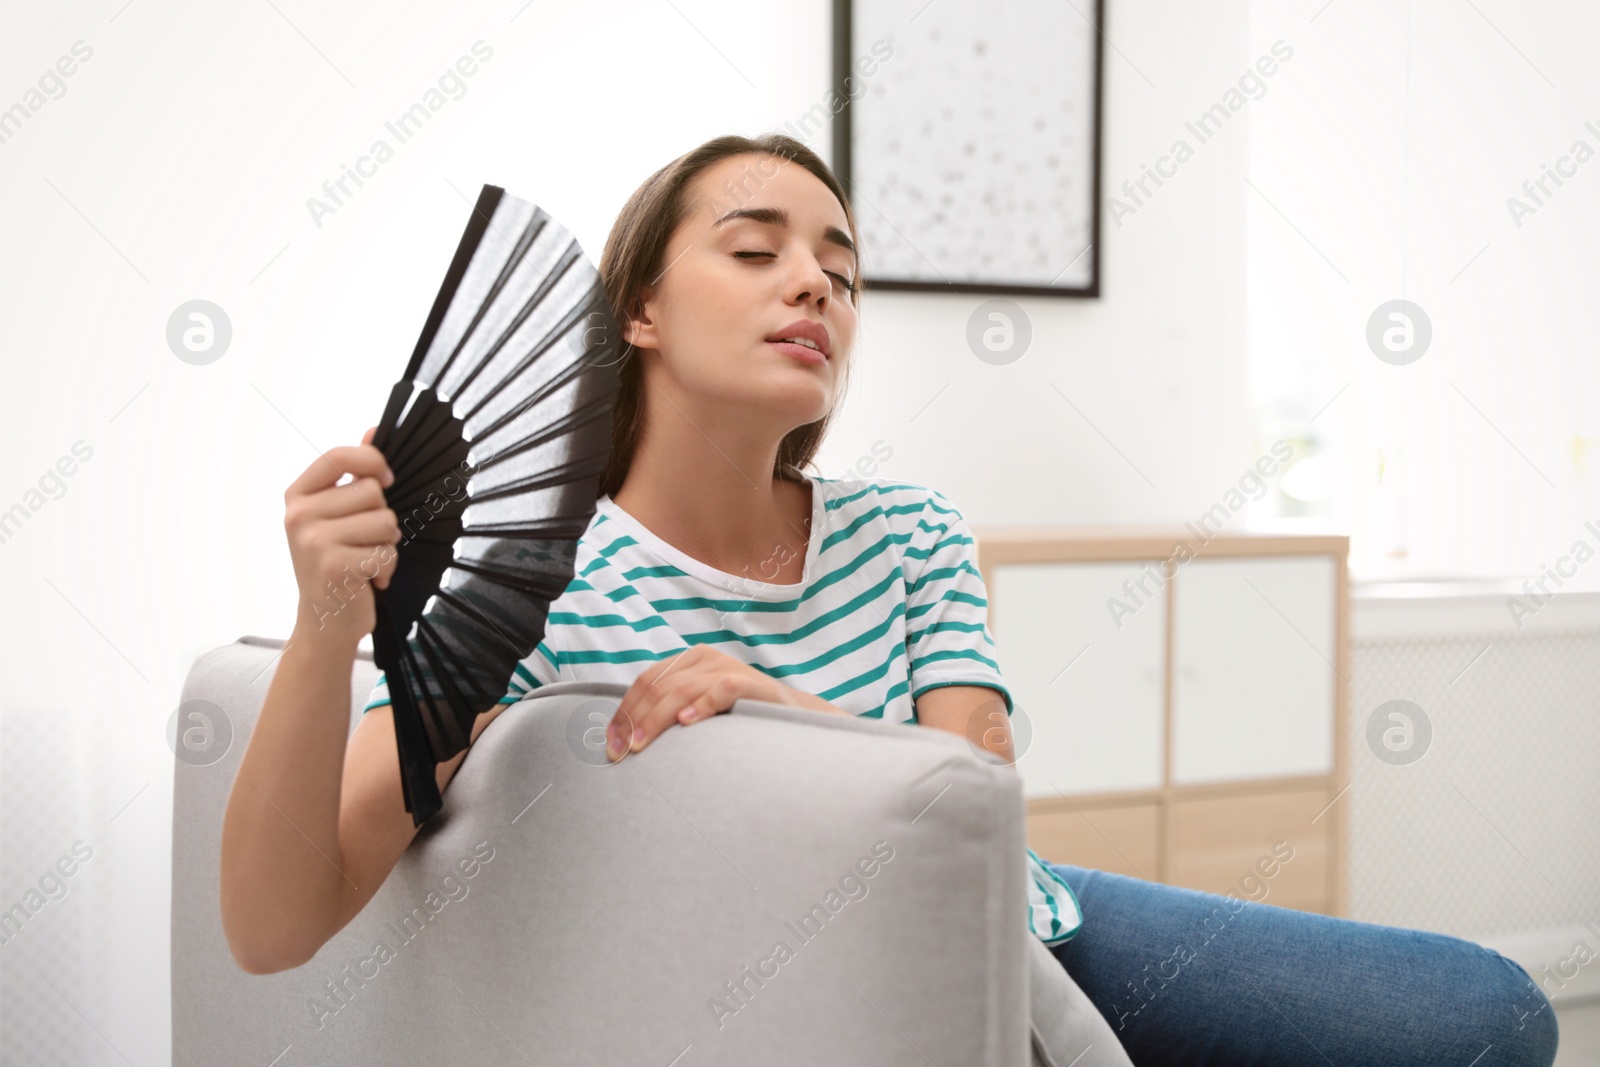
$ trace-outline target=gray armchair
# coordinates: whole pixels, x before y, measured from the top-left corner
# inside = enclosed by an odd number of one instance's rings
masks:
[[[231,743],[215,763],[177,761],[174,797],[172,968],[174,1065],[425,1064],[910,1064],[958,1067],[1129,1063],[1104,1019],[1025,925],[1024,806],[1016,773],[978,760],[956,736],[742,700],[728,714],[662,735],[648,750],[608,766],[596,741],[625,687],[584,683],[550,685],[506,710],[476,742],[445,794],[445,810],[424,827],[367,907],[302,967],[263,977],[239,970],[226,947],[218,906],[220,828],[225,802],[283,642],[250,636],[202,655],[191,668],[182,700],[210,702],[231,727]],[[378,672],[364,654],[352,675],[351,728]]]

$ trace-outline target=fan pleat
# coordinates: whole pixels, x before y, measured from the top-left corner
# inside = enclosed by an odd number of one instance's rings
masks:
[[[522,265],[525,256],[543,230],[546,217],[542,214],[520,233],[506,261],[499,270],[495,279],[458,340],[444,360],[444,364],[432,373],[435,378],[442,380],[448,376],[451,366],[493,308],[497,299],[510,283],[515,273]],[[529,297],[530,302],[542,299],[542,291]]]
[[[545,429],[481,460],[477,466],[477,471],[485,473],[515,457],[567,434],[571,434],[586,424],[610,415],[610,402],[603,399],[589,403],[580,408],[557,418]],[[606,456],[598,456],[598,463],[603,465]],[[496,495],[497,490],[484,496]]]
[[[529,303],[523,306],[495,340],[482,354],[482,361],[470,370],[454,390],[457,394],[465,392],[489,363],[511,340],[535,310],[567,275],[567,271],[582,260],[581,250],[573,243],[564,255],[553,272],[545,276],[536,292],[529,297]],[[546,346],[566,331],[571,323],[566,323],[546,337]],[[515,375],[542,351],[542,347],[523,359],[511,376]],[[446,371],[462,348],[458,347],[447,360]],[[464,337],[462,343],[463,347],[468,339]]]
[[[447,589],[442,589],[438,595],[440,600],[458,609],[469,608],[470,612],[464,611],[453,619],[458,624],[469,621],[486,623],[486,627],[474,627],[469,630],[474,639],[498,640],[504,652],[508,654],[518,651],[522,642],[507,634],[480,611],[464,601]],[[496,683],[496,690],[491,695],[485,690],[482,698],[473,705],[480,710],[490,707],[504,694],[509,678],[499,678]],[[527,640],[526,627],[517,629],[521,640]]]
[[[495,488],[474,494],[471,502],[476,503],[565,484],[575,479],[588,477],[599,473],[606,457],[600,456],[574,460],[560,466],[523,477]],[[485,461],[480,470],[493,465],[493,458]]]
[[[478,709],[479,713],[493,707],[500,697],[500,692],[489,693],[481,686],[473,668],[452,652],[431,621],[424,617],[418,624],[418,637],[430,662],[442,664],[447,669],[434,672],[433,678],[444,691],[442,698],[453,707],[463,705]],[[471,719],[465,720],[453,714],[424,721],[431,734],[430,741],[436,750],[453,750],[458,752],[469,744]]]
[[[495,418],[487,432],[491,432],[520,413],[540,403],[568,385],[590,368],[580,360],[577,366],[566,366],[555,376],[541,384],[509,412]],[[593,309],[578,307],[572,309],[556,328],[557,332],[550,335],[538,346],[525,355],[516,368],[506,379],[508,383],[536,365],[536,361],[575,325],[589,315]],[[487,394],[466,412],[465,419],[470,425],[495,395]]]
[[[452,563],[453,568],[492,579],[503,586],[552,601],[556,599],[565,589],[565,581],[558,585],[548,581],[543,582],[526,577],[517,572],[481,564],[458,558]],[[441,595],[449,594],[449,590],[441,590]]]

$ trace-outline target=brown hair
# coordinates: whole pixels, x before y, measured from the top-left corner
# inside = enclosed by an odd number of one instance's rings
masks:
[[[825,162],[804,144],[784,134],[769,133],[753,138],[736,135],[719,136],[702,144],[655,172],[639,186],[623,207],[608,236],[598,268],[615,320],[624,326],[639,309],[646,289],[657,282],[666,269],[661,265],[670,238],[688,212],[687,187],[698,174],[721,159],[744,154],[771,155],[802,166],[825,184],[843,206],[852,240],[860,247],[855,218],[840,183]],[[619,387],[614,408],[611,451],[597,492],[614,495],[624,481],[644,425],[644,387],[642,363],[628,347],[619,368]],[[834,405],[822,419],[793,429],[780,443],[774,474],[781,477],[788,466],[799,468],[812,461],[842,396],[849,372],[849,360]]]

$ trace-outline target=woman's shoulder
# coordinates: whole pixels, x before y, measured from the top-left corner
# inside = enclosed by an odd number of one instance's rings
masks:
[[[583,533],[577,541],[574,565],[580,575],[588,571],[610,567],[612,558],[632,541],[624,536],[628,532],[611,519],[611,508],[607,506],[608,498],[601,498]]]
[[[912,525],[930,513],[948,513],[956,510],[954,505],[938,490],[916,481],[893,478],[881,475],[869,476],[848,473],[837,477],[813,477],[825,499],[830,517],[848,517],[851,521],[867,514],[880,515],[892,525]]]

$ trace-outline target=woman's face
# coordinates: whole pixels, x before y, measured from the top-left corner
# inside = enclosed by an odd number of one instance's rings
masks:
[[[688,186],[689,212],[668,242],[663,271],[646,293],[640,317],[628,324],[628,338],[637,348],[657,351],[660,358],[646,365],[646,382],[653,374],[665,377],[652,383],[718,415],[749,413],[785,432],[822,418],[833,406],[857,331],[857,308],[850,288],[860,283],[845,210],[827,187],[801,165],[772,156],[748,154],[723,159],[700,173]],[[820,351],[772,339],[800,335],[809,330]]]

